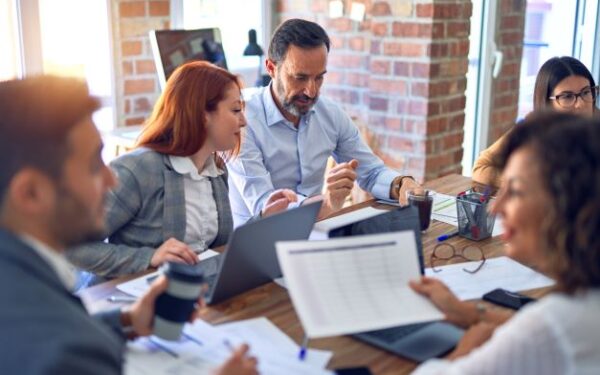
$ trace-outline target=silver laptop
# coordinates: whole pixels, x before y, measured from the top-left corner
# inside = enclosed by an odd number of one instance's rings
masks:
[[[205,298],[207,304],[215,304],[259,286],[270,282],[274,279],[282,276],[275,249],[275,241],[307,240],[315,222],[322,203],[319,201],[288,210],[253,222],[248,223],[235,229],[231,236],[223,254],[208,259],[198,264],[203,270],[209,286],[209,291]]]

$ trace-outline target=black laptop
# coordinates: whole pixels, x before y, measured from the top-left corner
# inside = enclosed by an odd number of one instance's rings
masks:
[[[312,230],[322,203],[318,201],[292,209],[255,221],[246,224],[235,229],[229,240],[224,253],[205,260],[199,263],[198,267],[202,269],[209,286],[209,291],[205,298],[207,304],[215,304],[254,288],[272,281],[274,279],[282,276],[275,249],[275,242],[282,241],[307,240]]]
[[[454,348],[464,333],[462,329],[446,322],[438,321],[400,326],[386,329],[359,333],[352,336],[362,341],[417,362],[422,362],[430,358],[442,356]],[[410,206],[403,208],[391,210],[390,212],[357,222],[330,232],[329,237],[335,237],[392,232],[397,231],[410,230],[414,231],[419,261],[422,275],[424,271],[424,264],[420,226],[417,207]]]

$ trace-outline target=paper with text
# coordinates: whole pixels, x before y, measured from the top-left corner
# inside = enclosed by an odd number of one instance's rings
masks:
[[[420,278],[418,257],[414,234],[410,231],[362,236],[355,236],[324,241],[303,241],[281,242],[276,243],[278,257],[292,301],[307,335],[312,338],[354,333],[379,329],[408,324],[442,319],[443,315],[426,299],[411,290],[407,282]]]
[[[148,290],[151,283],[160,273],[162,271],[157,271],[140,277],[117,285],[116,288],[121,291],[125,293],[139,298]],[[213,257],[220,254],[214,250],[208,249],[198,255],[199,261],[202,261]]]
[[[442,266],[436,268],[442,270],[439,272],[433,272],[431,268],[426,269],[426,275],[440,279],[447,285],[458,298],[462,300],[477,299],[481,298],[484,294],[497,288],[503,288],[515,292],[550,286],[554,284],[553,280],[505,256],[496,258],[488,259],[481,269],[476,274],[471,274],[463,271],[463,268],[469,269],[473,269],[477,266],[476,262],[461,263]]]

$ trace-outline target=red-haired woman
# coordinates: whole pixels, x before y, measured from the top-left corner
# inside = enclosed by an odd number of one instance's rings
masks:
[[[171,76],[140,136],[135,150],[114,160],[111,165],[119,180],[119,186],[107,196],[107,242],[92,243],[73,250],[69,258],[76,266],[102,277],[113,277],[138,272],[171,261],[193,264],[198,261],[197,252],[225,244],[233,228],[231,211],[228,196],[227,174],[224,159],[235,157],[240,145],[240,134],[245,122],[239,83],[236,76],[209,63],[196,61],[182,65]],[[289,203],[296,200],[295,194],[288,190],[279,190],[272,194],[261,215],[268,215],[286,209]]]

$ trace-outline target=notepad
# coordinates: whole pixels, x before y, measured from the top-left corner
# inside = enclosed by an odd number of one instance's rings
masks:
[[[414,292],[408,285],[409,280],[419,279],[420,273],[415,239],[413,231],[406,231],[364,236],[356,236],[324,241],[304,241],[280,242],[276,244],[278,257],[293,304],[306,333],[309,337],[314,338],[368,331],[415,323],[439,320],[444,317],[430,301]]]

